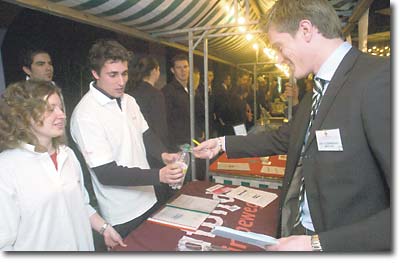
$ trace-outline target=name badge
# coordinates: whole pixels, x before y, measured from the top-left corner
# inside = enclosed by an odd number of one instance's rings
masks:
[[[240,124],[240,125],[233,126],[233,127],[235,134],[235,135],[240,136],[245,136],[247,135],[247,131],[245,126],[244,124]]]
[[[341,139],[340,134],[340,130],[338,129],[332,129],[328,130],[317,130],[316,132],[316,136],[318,148],[319,151],[343,151],[343,148]]]

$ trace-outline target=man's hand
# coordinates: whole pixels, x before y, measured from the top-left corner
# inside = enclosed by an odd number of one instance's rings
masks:
[[[169,164],[174,163],[177,159],[178,161],[179,155],[179,153],[167,153],[165,152],[161,154],[162,159],[164,163],[165,164]]]
[[[278,239],[278,244],[274,245],[267,246],[264,248],[268,251],[312,251],[311,242],[311,236],[303,235],[293,235],[295,236],[291,236],[283,238]]]
[[[220,146],[218,144],[218,138],[214,138],[203,142],[199,145],[193,148],[193,153],[196,158],[205,159],[210,159],[212,158],[218,154],[220,150]]]
[[[182,169],[180,165],[176,163],[170,163],[172,164],[168,164],[164,167],[160,169],[159,174],[160,182],[168,184],[176,184],[181,182],[182,177],[184,177],[184,174]]]

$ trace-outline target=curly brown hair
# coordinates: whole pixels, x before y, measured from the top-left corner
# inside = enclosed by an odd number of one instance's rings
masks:
[[[37,147],[42,147],[32,131],[32,121],[39,125],[43,125],[44,114],[48,108],[48,104],[47,100],[50,95],[57,94],[60,98],[62,102],[64,111],[65,109],[62,96],[61,91],[54,83],[45,81],[33,80],[28,80],[10,84],[0,99],[0,152],[5,151],[3,150],[18,148],[21,143],[26,143],[31,144]],[[66,144],[65,132],[63,135],[52,139],[53,147],[57,149],[61,144]]]

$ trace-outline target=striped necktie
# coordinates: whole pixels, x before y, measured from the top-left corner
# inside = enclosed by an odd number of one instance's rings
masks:
[[[310,119],[306,134],[302,151],[303,155],[304,147],[307,142],[312,125],[317,113],[322,97],[325,85],[328,81],[319,78],[315,78],[314,80],[315,84],[313,88],[312,102],[311,113]]]
[[[327,81],[319,78],[316,78],[314,79],[315,85],[313,89],[312,104],[311,118],[309,126],[309,130],[311,127],[312,121],[314,120],[319,106],[322,98],[324,88]]]
[[[304,144],[302,148],[300,160],[300,164],[302,165],[302,157],[304,153],[305,147],[305,145],[307,142],[312,125],[317,113],[322,97],[325,86],[326,82],[328,81],[315,77],[317,78],[314,78],[315,85],[313,88],[312,105],[311,110],[311,114],[309,123],[308,127],[304,141]],[[299,195],[299,209],[294,226],[295,228],[300,222],[300,221],[302,210],[302,204],[304,200],[305,186],[304,177],[302,173],[301,174],[300,188]]]

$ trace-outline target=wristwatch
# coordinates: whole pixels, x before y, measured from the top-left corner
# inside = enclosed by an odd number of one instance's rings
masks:
[[[312,235],[311,238],[311,243],[312,251],[323,251],[322,248],[319,238],[319,236],[317,235]]]
[[[100,229],[99,232],[102,236],[103,235],[105,231],[110,224],[107,222],[106,221]]]

